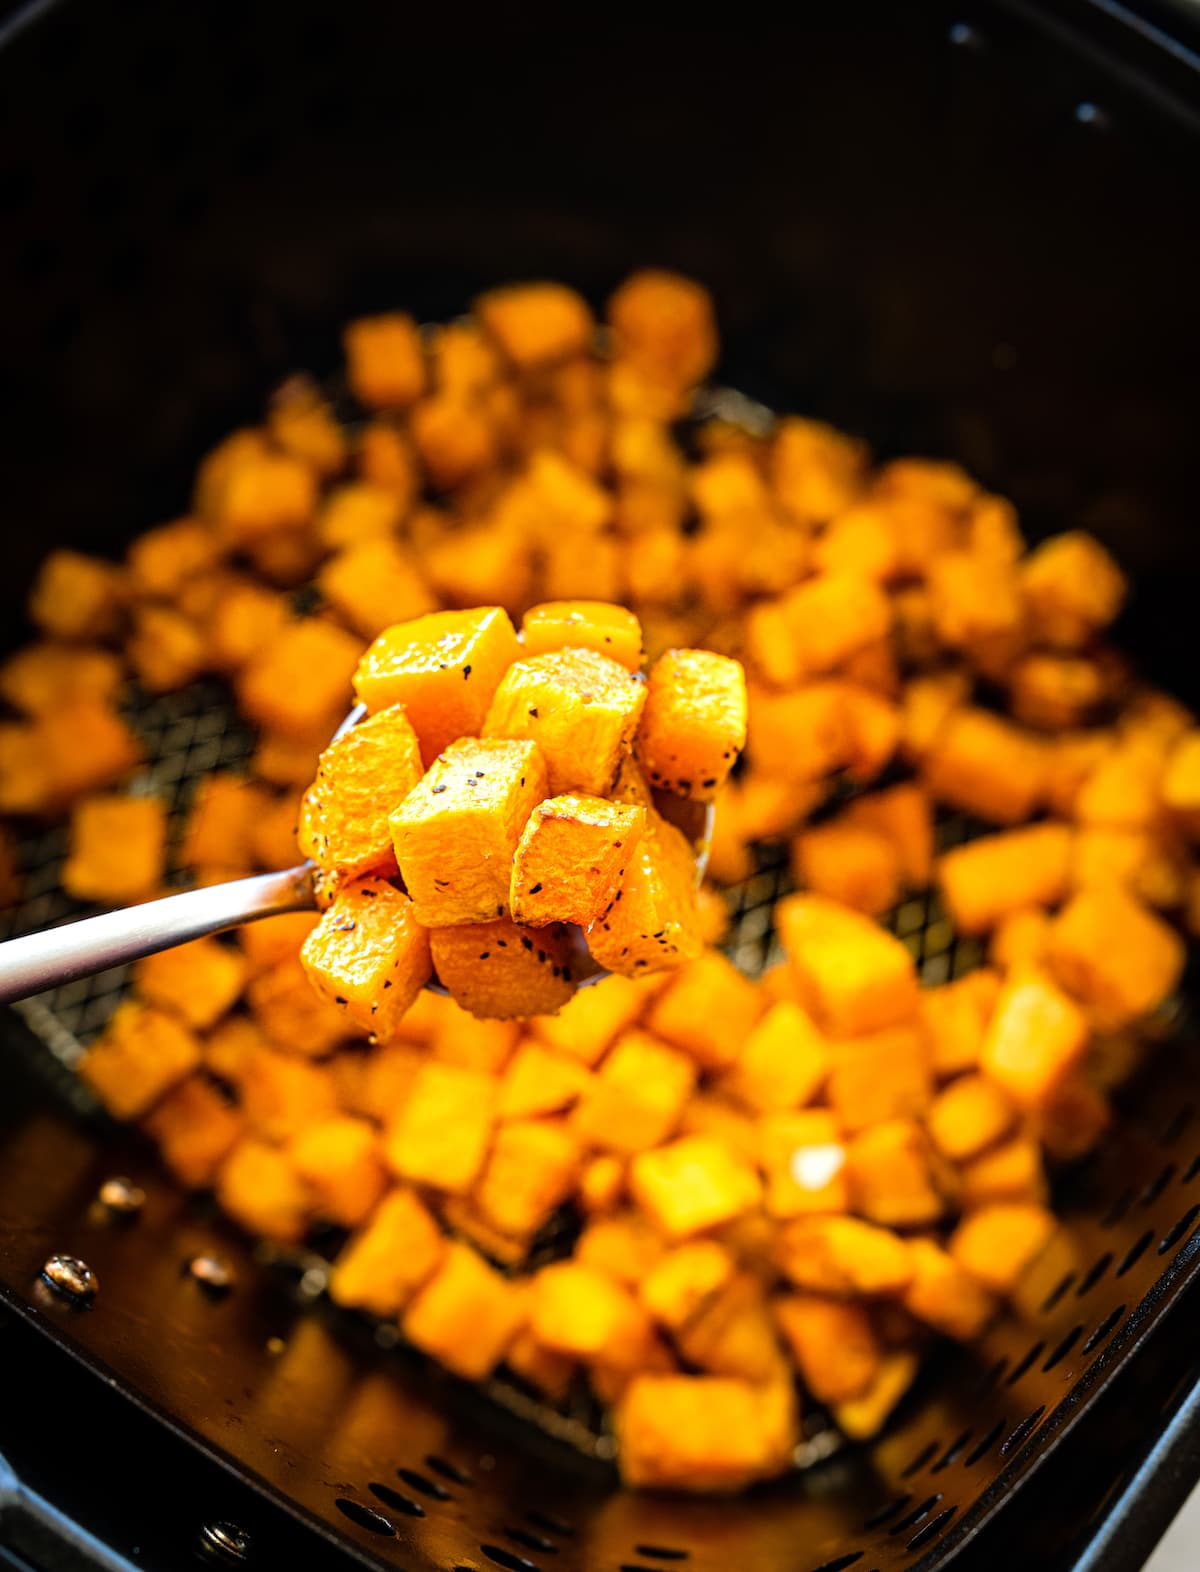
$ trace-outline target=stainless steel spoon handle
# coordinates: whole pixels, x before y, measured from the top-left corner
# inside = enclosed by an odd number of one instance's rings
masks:
[[[283,913],[315,909],[311,864],[259,875],[165,897],[131,908],[114,911],[0,943],[0,1003],[11,1002],[204,936],[215,934],[254,920]]]

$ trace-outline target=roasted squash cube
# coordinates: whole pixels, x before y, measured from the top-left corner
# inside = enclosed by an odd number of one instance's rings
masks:
[[[1093,1150],[1111,1123],[1112,1111],[1107,1098],[1092,1082],[1086,1068],[1061,1081],[1044,1105],[1035,1112],[1032,1127],[1047,1154],[1058,1162],[1075,1162]]]
[[[311,1207],[310,1191],[285,1152],[255,1139],[245,1138],[236,1143],[217,1173],[216,1192],[220,1207],[250,1233],[285,1243],[297,1243],[303,1237]]]
[[[405,501],[392,488],[367,481],[343,483],[331,489],[325,496],[316,520],[315,531],[321,545],[335,552],[358,547],[371,542],[392,542],[404,517]]]
[[[1086,646],[1095,633],[1113,621],[1120,609],[1126,593],[1126,580],[1110,554],[1090,535],[1081,531],[1069,531],[1045,541],[1029,554],[1022,565],[1022,586],[1038,639],[1054,646],[1071,649]]]
[[[328,1068],[309,1063],[292,1055],[268,1048],[248,1051],[243,1057],[238,1083],[242,1111],[251,1130],[269,1142],[282,1143],[309,1126],[329,1119],[337,1113],[337,1091],[334,1079]]]
[[[403,1335],[415,1346],[467,1380],[479,1381],[487,1377],[501,1360],[527,1319],[527,1300],[522,1287],[505,1279],[469,1247],[453,1241],[447,1248],[438,1269],[410,1304],[402,1320]]]
[[[479,735],[499,681],[521,651],[508,614],[499,607],[486,607],[475,610],[438,612],[400,624],[383,632],[363,655],[355,675],[355,693],[371,713],[402,703],[421,741],[422,757],[428,767],[455,738]]]
[[[603,797],[612,788],[622,758],[628,752],[646,701],[646,686],[614,660],[589,649],[564,649],[520,660],[511,665],[496,689],[483,728],[483,735],[535,741],[546,761],[551,795],[580,792]]]
[[[553,1049],[589,1067],[596,1065],[620,1033],[639,1019],[659,985],[660,979],[636,980],[612,975],[600,986],[581,988],[556,1016],[533,1019],[530,1025],[539,1038]]]
[[[201,1057],[200,1045],[193,1033],[172,1015],[132,1000],[119,1006],[107,1026],[78,1063],[78,1074],[93,1090],[110,1113],[122,1120],[138,1118],[175,1084],[198,1067]]]
[[[474,309],[484,328],[508,361],[521,371],[534,370],[589,351],[594,327],[591,311],[581,296],[564,285],[548,282],[534,282],[498,287],[478,297]]]
[[[29,598],[29,612],[34,622],[51,637],[72,640],[102,638],[114,632],[119,622],[124,596],[124,576],[114,564],[70,550],[54,550],[43,561]]]
[[[805,1010],[786,998],[771,1006],[746,1037],[739,1055],[721,1084],[724,1092],[752,1110],[768,1112],[795,1109],[813,1100],[827,1078],[830,1063],[828,1045]]]
[[[515,921],[536,926],[559,922],[588,926],[611,904],[645,827],[646,813],[640,806],[613,803],[601,798],[573,794],[543,799],[530,813],[513,854],[509,903]]]
[[[270,401],[268,418],[271,436],[280,447],[304,461],[324,476],[334,475],[344,467],[347,456],[346,437],[331,408],[313,379],[301,373],[289,377],[273,391]]]
[[[1011,913],[1027,908],[1055,906],[1067,895],[1075,833],[1066,825],[1047,823],[987,836],[947,852],[938,860],[937,878],[950,917],[960,931],[973,934],[985,932]]]
[[[844,811],[843,820],[848,824],[873,830],[886,838],[895,850],[903,883],[906,887],[917,890],[926,888],[932,880],[934,843],[932,811],[928,793],[917,783],[905,782],[853,800]]]
[[[960,1170],[960,1202],[965,1211],[997,1202],[1024,1202],[1043,1205],[1047,1200],[1048,1190],[1041,1145],[1030,1135],[1020,1134],[967,1162]]]
[[[934,1143],[945,1157],[957,1162],[967,1161],[1008,1134],[1015,1119],[1015,1110],[1004,1090],[984,1076],[969,1074],[954,1081],[940,1092],[927,1112],[926,1123]]]
[[[834,1406],[833,1415],[840,1431],[852,1440],[867,1440],[878,1433],[915,1379],[919,1366],[919,1355],[910,1349],[898,1349],[885,1355],[877,1376],[869,1389],[857,1399]]]
[[[1047,942],[1047,960],[1056,977],[1084,1007],[1101,1029],[1116,1030],[1156,1010],[1178,986],[1185,958],[1185,946],[1179,934],[1137,900],[1116,887],[1102,886],[1080,891],[1053,922]]]
[[[918,1226],[935,1222],[946,1212],[946,1202],[937,1185],[929,1141],[920,1125],[910,1119],[892,1119],[862,1131],[849,1142],[847,1149],[847,1170],[853,1210],[874,1222],[891,1227]]]
[[[545,1347],[538,1341],[529,1328],[525,1327],[518,1334],[507,1350],[504,1362],[507,1368],[522,1381],[554,1403],[561,1403],[568,1395],[576,1374],[577,1364],[573,1359]]]
[[[189,518],[183,518],[145,532],[132,543],[126,556],[134,592],[166,600],[174,599],[188,581],[215,567],[224,555],[223,547],[213,531],[205,523]]]
[[[77,805],[71,819],[69,851],[60,875],[63,889],[74,898],[116,905],[137,901],[154,893],[163,881],[167,813],[161,799],[148,797],[97,796],[87,798]]]
[[[305,940],[319,919],[317,915],[305,912],[283,914],[244,925],[237,932],[237,938],[252,974],[257,974],[272,967],[281,961],[298,959]]]
[[[345,1011],[346,1017],[368,1035],[372,1033],[386,1041],[430,977],[432,972],[428,933],[415,921],[412,902],[384,879],[367,878],[344,885],[305,942],[300,956],[306,973],[320,995]]]
[[[575,1246],[574,1261],[595,1269],[636,1291],[646,1276],[664,1256],[667,1247],[661,1235],[641,1213],[625,1210],[613,1216],[592,1219],[583,1230]]]
[[[1065,1077],[1077,1067],[1086,1052],[1089,1034],[1088,1021],[1078,1006],[1049,979],[1037,975],[1016,973],[1002,987],[981,1048],[980,1065],[987,1076],[1006,1091],[1019,1107],[1029,1109],[1044,1103]]]
[[[500,453],[500,434],[485,403],[453,393],[436,393],[422,399],[411,412],[410,425],[414,446],[433,487],[442,492],[453,491],[493,468]]]
[[[1052,1239],[1057,1225],[1052,1213],[1037,1205],[1010,1203],[997,1203],[981,1207],[963,1219],[949,1240],[948,1251],[960,1267],[988,1289],[1000,1294],[1010,1294]]]
[[[791,863],[797,881],[814,893],[871,916],[879,916],[895,906],[900,897],[900,856],[891,842],[875,830],[845,821],[830,821],[805,830],[792,842]]]
[[[208,1080],[194,1074],[169,1091],[146,1118],[142,1126],[157,1145],[163,1162],[181,1184],[189,1188],[206,1188],[211,1184],[218,1168],[241,1135],[244,1127],[241,1116]]]
[[[635,1200],[670,1239],[682,1239],[726,1223],[754,1208],[761,1201],[761,1187],[756,1173],[720,1141],[704,1136],[686,1136],[656,1150],[642,1152],[631,1162],[630,1183]]]
[[[735,1063],[762,1010],[757,988],[717,951],[707,951],[674,973],[653,1004],[648,1020],[650,1031],[691,1055],[702,1069],[722,1071]]]
[[[342,1116],[307,1126],[291,1138],[286,1150],[299,1175],[309,1184],[317,1211],[339,1225],[351,1228],[359,1226],[375,1209],[389,1184],[381,1155],[379,1133],[368,1121],[357,1118]]]
[[[372,640],[397,621],[416,618],[434,611],[438,603],[412,552],[399,542],[384,538],[373,538],[345,547],[323,565],[315,580],[322,594],[358,635]]]
[[[864,1307],[808,1294],[793,1294],[780,1298],[773,1307],[776,1318],[806,1387],[817,1401],[826,1404],[848,1401],[862,1396],[877,1376],[884,1353]]]
[[[413,901],[416,919],[429,927],[479,923],[508,913],[512,862],[530,812],[547,796],[546,770],[534,743],[492,739],[463,738],[447,747],[424,776],[389,814],[397,864]]]
[[[419,327],[411,316],[395,312],[357,319],[346,327],[343,337],[348,382],[356,398],[369,408],[404,409],[420,396],[425,384],[424,354]]]
[[[305,742],[317,733],[331,734],[351,705],[351,680],[361,653],[361,641],[333,624],[316,618],[293,622],[251,658],[238,675],[236,684],[239,701],[247,716],[262,727]]]
[[[580,1172],[580,1149],[577,1142],[561,1124],[548,1120],[530,1119],[503,1123],[497,1131],[487,1163],[476,1189],[475,1200],[482,1216],[501,1232],[520,1237],[531,1237],[574,1192]]]
[[[651,382],[682,391],[699,384],[714,366],[717,354],[717,333],[711,296],[699,283],[668,270],[646,269],[633,273],[608,301],[608,316],[613,332],[615,356],[635,366]]]
[[[744,673],[738,661],[703,650],[671,649],[656,661],[648,676],[645,705],[637,731],[637,750],[651,784],[700,801],[710,801],[729,774],[746,744],[748,706]]]
[[[259,791],[259,811],[250,828],[249,842],[254,864],[266,871],[294,866],[299,856],[297,833],[303,793],[295,790],[278,795],[270,795],[265,791]]]
[[[569,1001],[576,989],[571,974],[571,940],[567,930],[559,926],[525,929],[502,917],[490,921],[430,930],[432,962],[438,978],[461,1008],[476,1016],[509,1019],[551,1014]]]
[[[1031,816],[1044,795],[1047,777],[1047,748],[1043,742],[1004,719],[977,708],[962,708],[951,714],[925,759],[925,781],[933,796],[944,803],[998,824],[1015,824]]]
[[[401,705],[374,714],[352,727],[322,753],[315,780],[304,795],[299,828],[299,850],[320,865],[354,877],[377,871],[386,876],[397,871],[388,815],[402,802],[423,774],[418,738]]]
[[[988,950],[988,958],[999,970],[1007,972],[1020,968],[1036,968],[1044,959],[1051,921],[1050,913],[1041,908],[1017,909],[1001,919],[993,931]]]
[[[239,1085],[244,1064],[253,1052],[269,1049],[268,1040],[254,1021],[247,1016],[230,1013],[204,1036],[202,1045],[204,1065],[211,1074],[232,1086]]]
[[[295,955],[277,962],[255,975],[247,987],[247,999],[253,1015],[272,1042],[288,1052],[311,1058],[322,1058],[353,1034],[352,1022],[342,1008],[321,997],[312,986],[299,956]]]
[[[507,1066],[500,1082],[497,1110],[500,1120],[527,1119],[564,1112],[575,1105],[586,1092],[592,1080],[590,1073],[578,1060],[544,1047],[534,1041],[528,1041],[519,1047]]]
[[[241,776],[226,772],[215,772],[199,780],[190,806],[180,852],[181,861],[190,866],[200,868],[218,867],[236,869],[249,868],[252,862],[251,839],[253,825],[262,805],[262,790]]]
[[[476,1071],[434,1062],[423,1063],[412,1083],[407,1101],[388,1125],[385,1136],[385,1158],[398,1177],[457,1195],[469,1192],[483,1166],[491,1140],[494,1120],[496,1083],[492,1077]]]
[[[547,602],[535,606],[525,613],[521,627],[525,655],[531,656],[568,648],[587,648],[607,656],[633,673],[639,671],[643,660],[642,631],[636,616],[625,608],[600,601],[578,600]]]
[[[932,1067],[938,1076],[952,1075],[978,1066],[984,1036],[1001,984],[1000,976],[992,970],[982,969],[940,986],[922,990],[920,996],[920,1020],[931,1050]]]
[[[879,585],[856,574],[818,574],[787,593],[782,604],[787,630],[791,637],[799,676],[808,677],[829,673],[859,651],[889,636],[892,614],[889,599]]]
[[[210,938],[203,938],[147,957],[135,964],[133,976],[136,990],[152,1004],[177,1014],[192,1028],[201,1031],[211,1026],[232,1007],[240,995],[246,976],[246,962],[236,949]]]
[[[447,1063],[482,1071],[490,1075],[499,1075],[511,1060],[521,1035],[521,1023],[517,1020],[483,1019],[470,1015],[449,998],[440,998],[444,1007],[427,1036],[427,1044],[434,1057]]]
[[[600,1269],[574,1260],[548,1266],[537,1273],[533,1281],[530,1323],[535,1336],[546,1346],[567,1355],[617,1368],[636,1369],[643,1360],[650,1335],[649,1318],[629,1289]]]
[[[601,1154],[588,1159],[583,1166],[579,1183],[578,1202],[586,1216],[607,1215],[615,1211],[624,1198],[625,1170],[621,1160],[609,1154]]]
[[[123,670],[120,656],[108,650],[46,641],[27,645],[10,656],[0,667],[0,696],[16,709],[34,716],[80,701],[107,703],[113,699],[122,681]]]
[[[623,1481],[632,1487],[729,1494],[784,1472],[790,1467],[799,1432],[792,1382],[778,1380],[764,1386],[728,1377],[640,1374],[628,1385],[616,1409],[619,1465]]]
[[[415,1193],[402,1187],[390,1191],[338,1256],[330,1277],[329,1290],[332,1301],[345,1307],[362,1309],[380,1316],[395,1316],[440,1265],[447,1243],[433,1217]]]
[[[914,1275],[903,1296],[904,1307],[913,1315],[942,1334],[963,1342],[971,1341],[980,1334],[994,1314],[995,1304],[989,1293],[947,1251],[931,1240],[917,1237],[908,1243]]]
[[[765,1383],[790,1375],[775,1323],[767,1303],[764,1285],[755,1271],[738,1272],[723,1290],[675,1335],[675,1342],[688,1363],[708,1372]]]
[[[635,977],[678,966],[697,956],[703,948],[697,904],[695,859],[691,848],[681,832],[653,811],[648,811],[646,827],[611,906],[586,929],[589,952],[598,964],[617,974]]]
[[[912,1279],[913,1269],[906,1242],[890,1230],[853,1217],[828,1215],[799,1217],[784,1225],[776,1245],[777,1263],[784,1276],[801,1289],[839,1296],[893,1294],[902,1292]]]
[[[197,514],[212,525],[219,539],[229,545],[253,548],[267,541],[294,540],[311,520],[316,506],[319,479],[310,464],[289,453],[270,449],[258,431],[237,432],[206,457],[197,475],[195,506]]]
[[[734,1258],[726,1248],[715,1240],[701,1239],[687,1242],[668,1251],[637,1284],[641,1303],[656,1321],[674,1333],[684,1327],[730,1283],[735,1269]]]
[[[35,805],[41,808],[68,804],[78,796],[111,785],[131,771],[142,760],[142,747],[122,717],[109,707],[98,702],[81,700],[42,715],[32,729],[36,754],[48,786],[49,798]]]
[[[909,1021],[917,1012],[918,992],[914,961],[903,944],[862,915],[816,895],[795,895],[779,903],[774,917],[802,1000],[809,1005],[819,1026],[841,1037],[854,1035]]]
[[[783,1219],[815,1213],[845,1211],[850,1204],[846,1172],[846,1148],[837,1119],[826,1109],[811,1109],[795,1112],[776,1112],[765,1117],[758,1126],[760,1142],[759,1160],[766,1179],[766,1211],[773,1217]]]
[[[582,1143],[628,1156],[658,1145],[674,1131],[696,1082],[696,1067],[688,1057],[635,1030],[624,1033],[602,1064],[573,1115],[572,1128]]]

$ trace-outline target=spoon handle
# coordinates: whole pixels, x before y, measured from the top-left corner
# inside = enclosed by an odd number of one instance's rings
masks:
[[[133,907],[106,913],[0,943],[0,1003],[11,1002],[187,942],[272,915],[316,909],[309,864],[278,872],[266,873],[161,898]]]

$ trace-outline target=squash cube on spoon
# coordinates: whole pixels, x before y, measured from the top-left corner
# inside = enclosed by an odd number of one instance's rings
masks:
[[[611,902],[644,830],[646,815],[642,807],[613,803],[597,797],[570,794],[546,799],[534,808],[522,833],[512,863],[510,905],[515,920],[536,926],[558,921],[588,926]]]
[[[570,937],[559,925],[542,928],[522,928],[503,917],[487,922],[432,929],[430,939],[433,962],[438,978],[458,1004],[474,1016],[508,1019],[553,1014],[570,999],[576,988],[570,972]]]
[[[386,1041],[432,974],[427,931],[416,922],[411,900],[383,879],[367,878],[344,886],[305,942],[300,957],[307,973],[318,992],[344,1010],[350,1021],[366,1032]]]
[[[336,870],[353,877],[377,871],[385,876],[395,872],[396,865],[388,814],[408,795],[423,773],[417,736],[402,706],[393,706],[366,719],[331,744],[321,755],[315,780],[304,795],[298,832],[300,851],[325,870]]]

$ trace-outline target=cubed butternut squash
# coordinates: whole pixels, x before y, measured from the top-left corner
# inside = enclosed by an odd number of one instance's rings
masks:
[[[288,1244],[299,1243],[306,1229],[311,1203],[309,1189],[284,1151],[247,1136],[239,1141],[224,1160],[217,1174],[216,1193],[220,1206],[249,1233]]]
[[[133,974],[134,985],[139,994],[152,1004],[177,1014],[193,1029],[202,1031],[210,1027],[234,1005],[240,995],[246,978],[246,962],[235,948],[211,938],[203,938],[147,957],[136,963]]]
[[[987,836],[950,850],[937,861],[938,884],[951,919],[961,932],[975,934],[988,931],[1006,916],[1027,908],[1056,906],[1068,894],[1075,834],[1068,825],[1047,823]]]
[[[359,639],[330,623],[314,618],[291,623],[247,662],[238,675],[236,684],[239,701],[246,714],[259,725],[301,742],[323,730],[329,736],[351,706],[351,680],[362,650]]]
[[[178,1084],[162,1098],[143,1122],[143,1128],[158,1147],[162,1160],[177,1180],[187,1188],[200,1189],[210,1186],[219,1167],[241,1135],[244,1127],[242,1116],[203,1075],[192,1075]]]
[[[1133,897],[1113,886],[1098,886],[1078,892],[1053,922],[1047,941],[1047,961],[1055,976],[1084,1007],[1099,1028],[1114,1031],[1156,1010],[1178,986],[1185,959],[1185,945],[1177,932]]]
[[[871,828],[837,819],[805,830],[792,842],[791,861],[796,881],[816,894],[871,916],[880,916],[898,903],[901,885],[899,853],[886,837]]]
[[[745,1037],[739,1054],[720,1084],[724,1093],[751,1110],[767,1113],[797,1108],[813,1100],[827,1079],[830,1065],[829,1045],[805,1010],[792,1000],[784,999],[770,1006]]]
[[[316,1211],[342,1227],[356,1228],[374,1212],[389,1183],[380,1150],[380,1135],[373,1125],[364,1119],[340,1116],[310,1125],[293,1136],[285,1150],[299,1175],[308,1184]]]
[[[430,929],[430,947],[435,974],[457,1004],[473,1015],[506,1019],[552,1014],[569,1001],[576,989],[571,970],[572,948],[569,930],[557,925],[527,929],[499,916],[492,921]]]
[[[1050,979],[1041,975],[1016,973],[1003,985],[984,1038],[980,1056],[981,1069],[1022,1108],[1033,1108],[1046,1101],[1063,1079],[1080,1063],[1088,1047],[1089,1025],[1081,1009]]]
[[[668,650],[653,665],[646,686],[646,700],[637,731],[637,751],[651,784],[699,801],[710,801],[727,778],[745,746],[748,708],[744,674],[738,661],[705,650]]]
[[[407,1099],[385,1130],[385,1158],[392,1171],[402,1179],[461,1196],[470,1191],[485,1162],[494,1126],[496,1085],[494,1078],[480,1072],[431,1061],[422,1065],[413,1080]]]
[[[635,674],[640,670],[644,654],[641,626],[636,616],[625,608],[600,601],[577,600],[540,603],[527,611],[522,619],[521,634],[525,654],[531,656],[569,648],[586,648],[607,656]]]
[[[396,1316],[439,1266],[447,1244],[432,1215],[413,1190],[398,1187],[387,1194],[338,1256],[330,1277],[329,1290],[331,1299],[342,1307],[361,1309],[380,1316]]]
[[[992,1203],[972,1212],[961,1221],[949,1241],[949,1253],[961,1268],[985,1287],[998,1294],[1010,1294],[1049,1243],[1056,1229],[1056,1223],[1052,1213],[1037,1205],[1014,1203]]]
[[[791,1383],[779,1380],[764,1386],[728,1377],[645,1374],[637,1376],[624,1391],[616,1411],[619,1465],[624,1482],[633,1487],[720,1493],[736,1492],[757,1481],[775,1477],[789,1468],[798,1436],[796,1405]]]
[[[755,1207],[762,1197],[758,1175],[723,1143],[708,1136],[686,1136],[658,1149],[639,1153],[630,1165],[630,1187],[634,1198],[669,1239],[683,1239],[729,1222]]]
[[[862,1396],[879,1373],[883,1352],[866,1311],[862,1306],[808,1294],[788,1294],[774,1302],[774,1314],[807,1389],[817,1401],[825,1404],[849,1401]]]
[[[475,1199],[482,1216],[500,1231],[518,1237],[531,1237],[575,1191],[581,1166],[580,1145],[561,1123],[546,1119],[523,1119],[501,1123],[496,1132],[489,1158],[476,1188]]]
[[[543,799],[530,813],[512,856],[509,906],[515,921],[535,926],[558,922],[588,926],[612,903],[647,822],[645,810],[640,806],[615,803],[596,797],[570,794]]]
[[[365,1034],[374,1034],[386,1042],[432,974],[428,932],[415,920],[413,902],[383,878],[365,878],[344,885],[303,944],[300,961],[317,992],[339,1009]]]
[[[978,708],[962,708],[952,713],[930,747],[924,762],[925,782],[932,795],[940,801],[994,823],[1014,824],[1031,816],[1044,795],[1046,780],[1046,747],[1039,739],[1001,718]]]
[[[156,892],[163,881],[166,831],[166,807],[158,797],[92,796],[77,804],[71,817],[69,850],[60,875],[64,891],[76,899],[115,905],[135,902]]]
[[[174,1085],[198,1067],[201,1057],[200,1043],[188,1027],[169,1013],[132,1000],[119,1006],[101,1035],[94,1041],[78,1064],[78,1073],[114,1117],[124,1120],[138,1118]]]
[[[348,382],[354,395],[363,404],[372,409],[404,409],[416,401],[425,386],[425,363],[419,328],[413,317],[397,312],[354,320],[346,328],[343,337]]]
[[[402,1330],[408,1341],[463,1378],[476,1381],[485,1379],[500,1362],[527,1319],[526,1295],[520,1285],[509,1281],[488,1265],[474,1249],[454,1241],[450,1243],[431,1279],[421,1288],[403,1315]]]
[[[584,1144],[628,1156],[649,1149],[668,1138],[676,1128],[698,1076],[694,1063],[685,1055],[641,1031],[633,1030],[623,1033],[590,1082],[573,1115],[572,1129]]]
[[[905,1022],[916,1014],[918,992],[914,961],[903,944],[862,915],[816,895],[796,895],[781,901],[775,910],[776,923],[802,1000],[809,1005],[818,1024],[835,1035],[854,1035]]]

